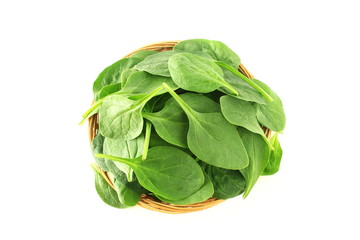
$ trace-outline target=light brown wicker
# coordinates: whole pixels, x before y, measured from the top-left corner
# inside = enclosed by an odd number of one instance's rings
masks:
[[[171,214],[176,214],[193,212],[207,209],[216,205],[224,201],[224,200],[213,198],[211,198],[205,201],[198,203],[186,205],[176,205],[160,201],[144,194],[143,194],[138,204],[140,206],[147,209],[160,212]],[[137,52],[145,50],[152,50],[160,52],[172,50],[175,44],[180,41],[164,41],[144,46],[128,54],[124,58],[128,57]],[[98,120],[97,113],[89,118],[89,124],[88,126],[90,143],[93,140],[97,133],[98,127]],[[240,63],[238,70],[242,73],[249,78],[254,78],[252,74]],[[111,180],[108,176],[107,173],[98,166],[97,166],[99,170],[103,176],[113,189],[114,186]],[[271,132],[269,129],[264,128],[265,135],[270,138]]]

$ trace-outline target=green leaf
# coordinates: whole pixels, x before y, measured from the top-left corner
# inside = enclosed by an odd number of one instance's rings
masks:
[[[121,77],[120,84],[122,89],[125,86],[130,75],[136,72],[137,72],[137,70],[132,68],[128,69],[127,69],[122,72]]]
[[[143,113],[143,117],[151,121],[153,124],[157,133],[158,133],[161,138],[170,143],[182,147],[187,148],[187,134],[189,126],[188,119],[185,113],[175,100],[176,99],[169,99],[166,103],[164,108],[160,112],[154,113]],[[196,111],[204,113],[209,112],[220,112],[220,108],[219,104],[204,96],[200,94],[190,93],[187,93],[179,95],[190,107]]]
[[[190,150],[201,160],[211,165],[228,169],[241,169],[246,167],[249,160],[245,148],[241,139],[237,132],[236,127],[228,122],[221,113],[217,112],[211,113],[200,113],[194,110],[187,104],[170,88],[164,84],[164,86],[182,108],[185,112],[189,120],[189,130],[187,136],[187,143]]]
[[[285,129],[286,119],[281,99],[279,97],[269,86],[259,80],[253,79],[253,81],[267,92],[269,93],[269,94],[273,99],[273,101],[262,105],[258,105],[257,118],[261,124],[272,130],[278,132],[280,132]]]
[[[250,85],[260,93],[269,101],[273,101],[272,97],[263,89],[258,85],[251,79],[248,78],[243,74],[236,69],[230,66],[225,63],[217,61],[216,64],[229,71],[240,78],[240,79],[244,81]]]
[[[265,135],[263,130],[257,120],[256,115],[256,109],[252,103],[229,96],[225,95],[220,98],[220,103],[222,112],[227,121],[234,125],[243,127],[250,131],[258,134],[263,137],[264,141],[272,148],[271,144]]]
[[[160,87],[149,94],[137,100],[132,100],[128,98],[121,95],[112,95],[105,98],[99,110],[99,130],[102,135],[106,137],[113,138],[119,138],[127,140],[133,139],[139,136],[142,130],[143,126],[143,119],[141,113],[144,106],[148,101],[160,91],[161,91],[161,87]]]
[[[189,39],[191,40],[186,40],[182,41],[175,45],[173,49],[175,50],[184,51],[202,51],[208,53],[213,59],[224,62],[237,69],[240,63],[240,59],[238,55],[234,52],[227,46],[223,43],[218,41],[203,39]]]
[[[127,140],[115,138],[105,138],[104,143],[103,153],[107,155],[111,155],[113,156],[132,159],[138,157],[142,154],[143,150],[144,142],[144,135],[142,134],[136,138],[131,140]],[[124,172],[129,182],[133,180],[132,176],[133,172],[131,168],[126,164],[118,162],[114,162],[117,167],[117,168]]]
[[[257,90],[248,83],[244,81],[238,76],[231,72],[225,69],[223,69],[225,81],[231,85],[238,93],[239,94],[233,97],[247,101],[254,102],[256,102],[262,104],[266,103],[267,101],[265,97]],[[231,94],[231,92],[225,88],[220,88],[219,91],[221,91],[227,94]]]
[[[172,89],[176,90],[178,87],[172,80],[171,78],[159,76],[156,76],[143,71],[139,71],[134,73],[133,73],[129,76],[125,85],[121,90],[120,93],[124,95],[133,96],[140,95],[145,95],[150,93],[156,89],[162,86],[162,83],[167,83]],[[162,90],[157,93],[158,94],[162,94],[166,91],[162,89]]]
[[[207,174],[204,174],[205,178],[205,181],[202,187],[197,191],[191,195],[184,199],[180,200],[173,200],[164,198],[160,196],[157,197],[162,201],[178,205],[184,205],[196,203],[204,201],[210,198],[214,193],[214,189],[213,184],[209,177],[208,178]]]
[[[114,185],[118,194],[118,197],[121,202],[122,203],[127,206],[129,207],[137,205],[141,197],[141,193],[128,186],[129,185],[125,178],[123,178],[120,180],[116,178],[115,177],[114,184]]]
[[[193,54],[187,53],[180,53],[170,57],[168,64],[169,70],[172,78],[176,85],[183,89],[196,92],[205,93],[212,92],[220,87],[224,87],[236,94],[238,93],[233,88],[229,84],[225,82],[222,69],[213,62],[214,61]]]
[[[136,69],[140,71],[145,71],[152,74],[166,77],[170,77],[170,73],[168,67],[168,62],[170,57],[176,54],[180,53],[180,51],[163,51],[165,52],[160,52],[147,57],[141,62],[136,65],[135,68]],[[193,52],[193,53],[205,58],[211,59],[211,56],[203,52]]]
[[[150,140],[149,144],[150,148],[160,146],[166,146],[178,148],[178,149],[183,151],[192,156],[193,156],[192,152],[187,148],[183,148],[169,143],[164,140],[154,131],[152,131],[151,134]]]
[[[270,157],[266,167],[263,172],[262,175],[270,175],[275,174],[279,170],[282,157],[282,149],[280,143],[278,139],[278,133],[275,133],[270,140],[271,143],[274,149],[270,152]]]
[[[214,187],[214,192],[213,197],[220,199],[227,199],[235,197],[243,193],[246,185],[245,180],[242,174],[237,170],[231,170],[217,167],[209,165],[205,163],[201,162],[205,171],[210,178],[213,183]]]
[[[131,206],[135,206],[138,202],[140,200],[141,194],[147,192],[140,185],[138,181],[135,178],[132,182],[128,182],[125,173],[118,168],[114,161],[108,160],[110,159],[105,159],[105,162],[109,170],[107,173],[111,180],[114,184],[114,186],[117,192],[118,197],[121,203],[129,207]]]
[[[93,140],[92,140],[91,144],[91,148],[93,155],[98,154],[102,154],[103,152],[104,137],[100,134],[97,134]],[[108,171],[108,169],[106,165],[105,160],[102,158],[93,157],[95,158],[95,162],[105,171]]]
[[[238,128],[239,134],[241,136],[249,157],[249,165],[244,169],[239,170],[243,175],[246,181],[246,186],[245,191],[243,197],[247,197],[249,193],[255,184],[257,180],[265,168],[269,159],[270,151],[268,146],[262,138],[257,134],[255,134],[243,128]]]
[[[156,147],[149,149],[147,160],[142,161],[140,157],[135,159],[127,159],[104,155],[99,155],[96,157],[102,157],[111,160],[125,163],[132,167],[137,177],[139,182],[143,187],[157,195],[169,199],[179,200],[187,197],[199,190],[204,183],[204,175],[201,168],[192,157],[182,151],[175,148],[162,146],[163,147]]]
[[[108,85],[103,87],[100,91],[98,97],[100,99],[101,99],[109,95],[119,91],[121,90],[121,83],[116,83],[114,84]]]
[[[121,79],[121,75],[124,70],[131,68],[135,65],[141,61],[141,59],[135,58],[124,58],[115,63],[103,70],[95,81],[93,85],[94,100],[97,101],[99,98],[99,94],[102,88],[108,85],[114,84],[116,83],[120,83]]]
[[[131,55],[131,58],[137,58],[143,60],[147,57],[154,54],[158,53],[157,51],[147,50],[142,50],[144,51],[140,51],[135,53]]]
[[[120,202],[117,193],[108,183],[102,176],[95,167],[93,167],[95,174],[95,187],[98,194],[103,201],[107,204],[113,207],[118,208],[126,208],[126,206]]]
[[[160,98],[153,107],[153,112],[157,112],[163,109],[167,101],[172,98],[170,94],[169,93],[165,93],[161,95],[160,94]]]

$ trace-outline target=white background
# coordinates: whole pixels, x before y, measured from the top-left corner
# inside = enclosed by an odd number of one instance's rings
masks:
[[[358,1],[343,0],[339,1],[194,1],[0,1],[0,100],[1,108],[0,235],[2,239],[246,239],[360,239],[358,229],[360,220],[359,173],[360,160],[359,121],[359,63],[360,49]],[[105,205],[96,194],[93,173],[89,165],[92,161],[87,134],[87,126],[77,126],[82,114],[90,105],[92,98],[92,83],[102,70],[128,53],[144,45],[159,41],[191,38],[204,38],[222,41],[239,54],[245,66],[259,79],[269,84],[282,98],[287,116],[287,126],[280,140],[284,151],[281,169],[276,175],[261,178],[247,199],[235,198],[206,211],[182,215],[168,215],[150,211],[137,207],[122,211]]]

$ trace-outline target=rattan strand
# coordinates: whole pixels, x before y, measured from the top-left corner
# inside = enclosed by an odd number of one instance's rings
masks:
[[[169,203],[163,202],[150,196],[143,194],[138,204],[140,206],[147,209],[154,211],[171,214],[177,214],[194,212],[204,210],[212,207],[224,201],[216,198],[211,198],[205,201],[199,203],[184,205],[177,205]],[[158,42],[153,44],[147,45],[132,52],[125,56],[124,58],[128,57],[137,52],[145,50],[151,50],[160,52],[172,50],[175,44],[180,41],[165,41],[163,42]],[[91,142],[96,135],[98,130],[98,118],[97,113],[89,118],[89,124],[88,128],[89,132],[89,138]],[[254,78],[254,76],[246,69],[244,65],[240,64],[239,67],[239,71],[249,78]],[[114,188],[113,184],[107,173],[98,166],[97,166],[102,175],[112,188]],[[264,130],[265,134],[268,138],[271,136],[271,131],[265,128]]]

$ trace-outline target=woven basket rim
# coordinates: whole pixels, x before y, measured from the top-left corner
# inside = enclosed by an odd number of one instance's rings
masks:
[[[161,201],[145,194],[142,194],[140,201],[137,205],[147,209],[164,213],[173,214],[177,214],[194,212],[207,209],[225,201],[221,199],[211,198],[202,202],[198,203],[183,205],[177,205]],[[159,52],[172,50],[173,48],[180,40],[175,40],[171,41],[165,41],[157,42],[150,44],[146,45],[131,52],[122,58],[130,57],[133,54],[140,51],[149,50],[157,51]],[[88,126],[89,138],[90,142],[94,139],[97,134],[98,130],[98,118],[97,114],[95,114],[89,118],[88,122]],[[114,184],[112,182],[106,171],[96,164],[96,166],[101,174],[111,187],[115,190]],[[243,64],[240,64],[238,70],[250,79],[255,77],[247,70]],[[269,138],[271,134],[270,130],[266,128],[263,128],[266,136]]]

